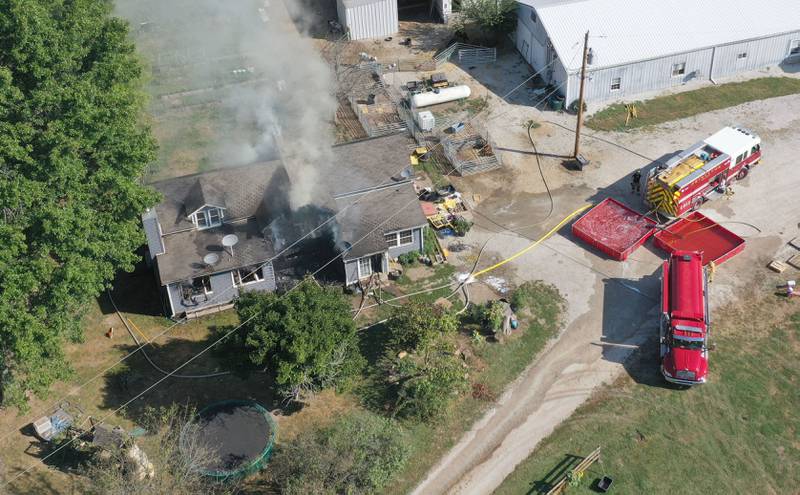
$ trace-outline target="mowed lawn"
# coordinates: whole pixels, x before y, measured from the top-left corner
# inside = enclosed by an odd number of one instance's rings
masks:
[[[624,103],[612,105],[589,118],[586,123],[589,128],[602,131],[622,131],[654,125],[742,104],[747,102],[800,93],[800,79],[785,77],[765,77],[746,81],[716,85],[672,95],[663,96],[642,102],[635,102],[638,117],[631,119],[626,126],[626,119],[628,112]]]
[[[658,374],[654,344],[631,364],[629,370],[638,382],[627,376],[582,407],[538,447],[536,452],[519,466],[496,493],[502,495],[546,492],[547,486],[561,473],[580,460],[567,457],[586,455],[598,446],[602,447],[601,463],[596,463],[584,478],[580,488],[570,488],[568,493],[593,493],[590,486],[605,473],[614,479],[613,494],[725,494],[730,493],[795,494],[800,486],[800,342],[800,307],[797,302],[771,296],[741,309],[734,315],[717,318],[715,329],[717,348],[712,354],[710,382],[704,386],[686,390],[665,387]]]

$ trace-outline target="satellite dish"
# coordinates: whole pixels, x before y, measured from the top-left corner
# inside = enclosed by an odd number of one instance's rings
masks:
[[[212,266],[218,263],[220,258],[218,254],[214,253],[209,253],[204,256],[203,260],[204,264],[208,266]]]
[[[227,234],[222,239],[222,245],[230,250],[231,257],[233,255],[233,247],[237,244],[239,240],[237,235],[233,234]]]

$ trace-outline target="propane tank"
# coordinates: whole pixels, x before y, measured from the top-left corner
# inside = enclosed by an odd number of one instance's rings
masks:
[[[415,94],[411,98],[411,103],[414,108],[419,108],[436,104],[448,102],[470,97],[471,91],[469,86],[463,85],[458,85],[439,89],[438,91],[433,91]]]

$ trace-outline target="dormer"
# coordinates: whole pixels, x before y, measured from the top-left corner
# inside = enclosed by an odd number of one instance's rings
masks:
[[[184,202],[184,208],[188,219],[195,225],[198,230],[202,230],[215,227],[222,225],[225,215],[226,205],[224,194],[210,182],[209,182],[202,177],[197,179],[189,191]]]

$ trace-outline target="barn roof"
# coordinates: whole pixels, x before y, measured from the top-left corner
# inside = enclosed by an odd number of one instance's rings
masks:
[[[593,68],[608,67],[721,45],[796,31],[800,31],[800,2],[793,0],[704,0],[697,1],[685,0],[517,0],[520,3],[534,8],[564,66],[571,72],[579,70],[581,65],[581,52],[586,31],[590,32],[589,44],[593,53]]]

